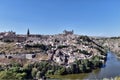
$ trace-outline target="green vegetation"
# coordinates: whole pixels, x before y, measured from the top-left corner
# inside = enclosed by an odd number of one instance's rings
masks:
[[[39,79],[45,77],[43,76],[56,75],[61,75],[72,74],[85,73],[93,71],[91,70],[95,68],[101,67],[102,63],[100,60],[100,57],[96,56],[95,55],[92,59],[91,57],[91,60],[85,59],[81,60],[77,60],[72,64],[68,67],[62,66],[52,62],[47,61],[37,62],[30,64],[28,64],[24,65],[24,66],[18,63],[14,63],[4,66],[0,66],[1,69],[0,74],[0,79],[16,79],[20,80],[25,79]]]

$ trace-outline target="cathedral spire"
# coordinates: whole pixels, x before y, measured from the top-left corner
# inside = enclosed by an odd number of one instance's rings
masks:
[[[29,27],[27,31],[27,36],[31,35],[30,34]]]

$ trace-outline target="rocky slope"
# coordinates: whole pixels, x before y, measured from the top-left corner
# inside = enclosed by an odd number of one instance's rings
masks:
[[[119,58],[120,56],[120,38],[118,37],[111,37],[107,38],[102,38],[95,41],[99,42],[99,44],[100,44],[106,48],[106,49],[111,51],[115,53]]]

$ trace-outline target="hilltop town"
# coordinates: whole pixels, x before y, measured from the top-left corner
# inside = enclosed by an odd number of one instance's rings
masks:
[[[50,60],[55,62],[61,65],[65,64],[66,65],[73,63],[76,60],[85,59],[89,59],[96,55],[103,57],[105,57],[106,56],[102,55],[104,51],[104,50],[100,45],[95,43],[93,40],[86,36],[75,35],[73,31],[68,31],[64,30],[62,34],[52,35],[38,35],[30,34],[30,33],[29,29],[26,35],[19,35],[14,32],[10,31],[11,32],[1,32],[0,35],[0,41],[1,39],[0,46],[0,63],[9,63],[10,60],[5,60],[6,58],[16,60],[20,62],[22,62],[22,59],[27,59],[29,62],[29,60],[33,62],[37,61],[46,60]]]
[[[26,32],[28,33],[23,35],[17,34],[16,33],[12,31],[6,32],[1,32],[0,35],[0,71],[1,69],[0,75],[1,79],[5,79],[11,77],[9,78],[16,79],[39,79],[46,76],[53,75],[58,75],[73,74],[86,72],[90,72],[94,69],[102,67],[105,63],[106,59],[106,55],[107,55],[105,47],[101,46],[103,44],[99,44],[98,40],[94,39],[96,38],[80,35],[74,34],[74,30],[70,31],[64,30],[63,33],[52,35],[45,35],[35,34],[31,34],[29,30]],[[12,76],[6,75],[10,73]]]

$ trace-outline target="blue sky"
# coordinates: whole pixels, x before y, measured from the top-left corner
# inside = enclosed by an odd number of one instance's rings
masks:
[[[0,0],[0,32],[12,30],[20,34],[25,34],[28,28],[29,28],[31,33],[38,34],[54,34],[61,33],[64,29],[69,30],[75,30],[73,31],[77,34],[89,35],[94,36],[120,36],[120,0]]]

